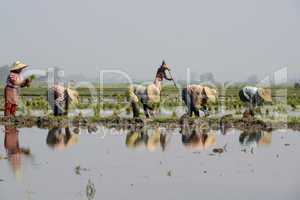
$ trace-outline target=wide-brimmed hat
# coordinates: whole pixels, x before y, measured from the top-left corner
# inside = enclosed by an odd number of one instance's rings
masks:
[[[215,103],[217,99],[218,94],[216,90],[205,86],[203,89],[209,101]]]
[[[21,69],[28,67],[29,66],[25,64],[20,61],[17,61],[13,63],[11,67],[10,71],[13,71]]]
[[[259,96],[265,101],[268,102],[272,102],[271,90],[269,89],[259,88],[258,91]]]
[[[72,102],[73,103],[75,104],[78,103],[78,99],[79,95],[77,91],[70,88],[67,88],[67,91],[68,95]]]

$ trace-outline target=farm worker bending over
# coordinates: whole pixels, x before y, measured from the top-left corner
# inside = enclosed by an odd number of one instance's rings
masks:
[[[64,87],[65,86],[58,84],[56,84],[48,90],[48,101],[53,111],[55,117],[56,116],[61,116],[65,115],[66,116],[68,115],[69,107],[70,103],[76,104],[78,103],[78,99],[79,97],[78,92],[72,89]]]
[[[216,102],[217,98],[218,95],[216,90],[205,86],[193,84],[194,85],[189,85],[186,87],[182,89],[182,99],[185,103],[187,107],[188,111],[188,115],[191,116],[194,114],[199,117],[200,115],[200,110],[202,114],[203,115],[208,115],[207,103],[210,101],[211,102]]]
[[[241,101],[247,104],[247,108],[245,112],[244,111],[244,116],[249,116],[249,114],[254,117],[254,113],[253,109],[258,106],[260,106],[264,103],[262,102],[272,102],[271,90],[269,89],[260,88],[249,86],[244,86],[239,92],[239,96]]]
[[[17,108],[19,102],[20,88],[23,87],[29,87],[31,83],[31,79],[29,78],[28,78],[24,80],[21,78],[20,74],[23,69],[27,67],[27,65],[19,61],[16,61],[12,66],[10,70],[10,73],[7,79],[4,93],[5,99],[5,104],[4,115],[7,116],[15,116]]]

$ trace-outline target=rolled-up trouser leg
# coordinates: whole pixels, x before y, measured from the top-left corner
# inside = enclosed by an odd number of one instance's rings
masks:
[[[15,116],[17,110],[17,106],[16,104],[12,104],[8,102],[5,102],[4,115],[5,116]]]
[[[192,106],[192,111],[195,115],[195,116],[199,117],[200,115],[199,110],[197,110],[195,106]]]
[[[250,116],[248,115],[254,116],[254,107],[255,107],[252,102],[252,101],[246,98],[243,92],[243,90],[240,90],[239,93],[239,97],[242,102],[246,104],[246,109],[244,113],[244,116]]]
[[[132,101],[131,104],[133,113],[133,117],[139,117],[139,112],[138,103]]]
[[[54,116],[62,116],[63,114],[63,112],[62,112],[60,107],[56,104],[54,104]]]
[[[147,119],[148,118],[150,117],[149,112],[149,106],[148,108],[147,104],[143,104],[144,113]]]
[[[187,89],[188,88],[183,88],[182,91],[182,99],[187,107],[188,111],[188,115],[191,116],[192,116],[192,104],[190,94],[188,94]]]

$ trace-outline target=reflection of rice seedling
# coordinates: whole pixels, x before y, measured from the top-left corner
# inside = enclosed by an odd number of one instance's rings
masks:
[[[88,200],[91,200],[95,198],[96,193],[96,189],[94,183],[92,183],[92,182],[89,178],[88,183],[86,187],[86,196]]]

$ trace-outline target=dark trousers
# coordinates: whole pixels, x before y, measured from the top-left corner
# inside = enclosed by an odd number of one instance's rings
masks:
[[[66,116],[68,115],[69,105],[69,101],[70,103],[69,97],[66,90],[64,93],[64,97],[63,102],[57,102],[58,96],[56,92],[52,91],[51,90],[48,94],[48,101],[50,105],[53,110],[54,117],[55,116]]]
[[[182,91],[182,99],[186,105],[187,107],[189,116],[192,116],[193,114],[194,112],[195,116],[199,116],[199,110],[196,109],[193,99],[193,97],[188,93],[187,88],[183,88]]]

